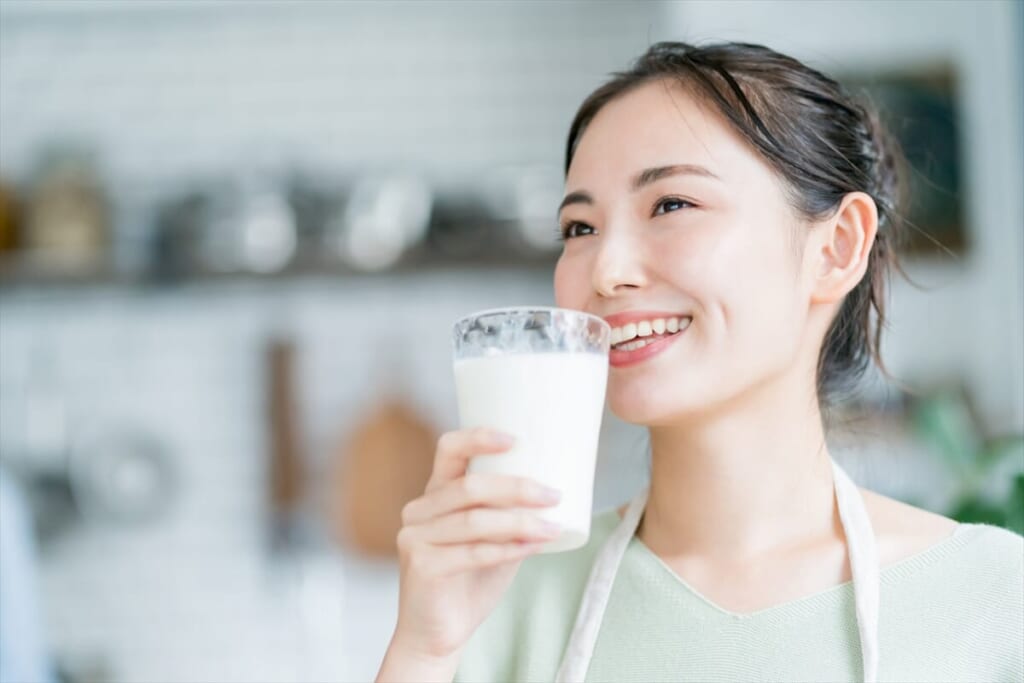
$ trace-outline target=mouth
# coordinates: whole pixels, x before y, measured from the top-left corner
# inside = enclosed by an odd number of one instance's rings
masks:
[[[692,320],[692,317],[681,317],[677,326],[673,324],[663,331],[658,331],[641,326],[640,332],[647,333],[634,335],[626,334],[629,338],[612,345],[609,354],[609,364],[614,367],[623,367],[637,364],[652,358],[666,349],[686,332]],[[614,335],[613,340],[619,335]]]

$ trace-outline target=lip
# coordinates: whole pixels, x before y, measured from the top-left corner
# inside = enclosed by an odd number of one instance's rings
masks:
[[[661,318],[668,318],[675,317],[680,318],[691,317],[689,314],[677,312],[646,310],[633,310],[609,315],[603,318],[611,327],[621,327],[628,323]]]
[[[627,367],[643,362],[665,350],[686,332],[690,328],[688,327],[678,332],[661,338],[638,349],[630,351],[617,350],[613,348],[609,350],[609,364],[613,367]]]

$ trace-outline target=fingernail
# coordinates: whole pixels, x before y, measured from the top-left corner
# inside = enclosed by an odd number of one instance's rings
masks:
[[[493,431],[489,433],[489,440],[496,445],[503,446],[510,446],[515,442],[515,438],[511,435],[500,431]]]
[[[543,502],[555,503],[560,500],[562,495],[561,492],[557,489],[545,486],[540,486],[538,497]]]

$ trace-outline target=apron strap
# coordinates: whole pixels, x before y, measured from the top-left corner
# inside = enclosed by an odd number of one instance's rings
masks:
[[[571,636],[556,677],[557,683],[576,683],[584,680],[596,643],[601,624],[612,590],[613,583],[623,556],[637,528],[646,504],[648,493],[646,488],[632,500],[622,519],[601,549],[592,568]]]
[[[880,596],[880,565],[876,542],[869,515],[857,487],[840,466],[832,460],[837,505],[845,535],[855,597],[855,609],[862,654],[864,683],[877,683],[879,651],[878,627]]]

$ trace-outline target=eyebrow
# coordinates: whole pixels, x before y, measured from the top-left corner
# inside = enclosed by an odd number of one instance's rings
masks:
[[[677,175],[693,175],[721,180],[718,176],[703,166],[690,164],[678,164],[645,169],[633,178],[630,188],[635,192],[652,183],[662,178]]]
[[[703,166],[691,164],[675,164],[645,169],[634,176],[631,182],[631,191],[636,192],[648,185],[663,178],[678,175],[693,175],[721,181],[717,175]],[[574,191],[565,196],[558,208],[559,214],[567,205],[580,204],[594,205],[594,198],[587,191]]]

